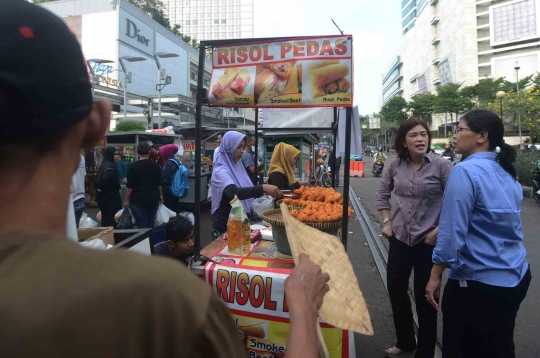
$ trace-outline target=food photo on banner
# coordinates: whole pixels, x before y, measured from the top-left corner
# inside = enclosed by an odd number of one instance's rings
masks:
[[[213,70],[208,98],[210,105],[242,107],[291,107],[352,106],[353,101],[352,84],[352,36],[348,35],[292,38],[285,41],[281,40],[216,46],[213,50]]]

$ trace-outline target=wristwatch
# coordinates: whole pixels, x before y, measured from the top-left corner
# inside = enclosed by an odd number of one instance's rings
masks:
[[[383,223],[384,224],[385,224],[391,221],[391,219],[389,218],[384,218]]]

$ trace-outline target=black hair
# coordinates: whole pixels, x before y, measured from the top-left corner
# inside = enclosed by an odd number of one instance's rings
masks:
[[[0,80],[0,167],[11,163],[10,159],[14,150],[13,146],[20,146],[20,151],[17,157],[17,161],[28,163],[33,161],[56,148],[57,144],[66,136],[71,128],[76,122],[72,121],[71,125],[60,126],[62,128],[42,127],[38,127],[36,120],[36,113],[33,111],[31,103],[25,95],[14,86]],[[66,123],[70,122],[69,117],[65,119],[60,119]]]
[[[408,155],[408,149],[402,144],[405,140],[407,133],[416,126],[420,125],[427,131],[428,137],[428,142],[426,154],[430,152],[432,135],[426,122],[416,118],[409,118],[403,122],[400,126],[396,135],[395,140],[394,147],[397,153],[398,157],[402,159],[406,159]]]
[[[185,242],[186,240],[194,230],[193,224],[191,223],[190,219],[184,216],[176,216],[178,217],[171,218],[165,227],[165,239],[170,240],[176,243],[179,242]]]
[[[137,153],[140,155],[147,155],[149,154],[151,149],[150,145],[146,142],[140,142],[137,147]]]
[[[480,110],[471,110],[463,115],[462,119],[466,121],[470,130],[476,133],[484,131],[488,133],[489,151],[494,151],[498,146],[501,152],[497,154],[497,161],[512,177],[515,181],[517,178],[517,174],[513,164],[516,160],[517,153],[513,147],[504,142],[504,124],[498,115],[490,111],[478,109]]]

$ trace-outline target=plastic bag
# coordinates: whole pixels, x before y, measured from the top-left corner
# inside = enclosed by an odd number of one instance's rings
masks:
[[[230,254],[244,255],[248,254],[251,249],[250,222],[245,210],[237,196],[235,195],[234,199],[230,202],[231,210],[227,226],[228,242],[228,250]]]
[[[255,199],[252,204],[254,212],[260,217],[262,217],[262,215],[265,211],[272,210],[274,206],[273,200],[271,197],[267,196],[262,196],[262,197]]]
[[[166,223],[169,221],[170,217],[175,217],[176,213],[173,211],[169,209],[164,205],[160,203],[156,216],[155,221],[155,225],[158,226]]]
[[[212,195],[212,185],[210,184],[208,184],[208,189],[207,200],[211,201]]]
[[[114,219],[117,223],[118,223],[124,210],[125,209],[121,209],[115,214]],[[136,224],[136,221],[134,216],[130,209],[129,208],[132,219],[132,223],[135,227]]]
[[[194,224],[194,214],[190,212],[181,212],[177,215],[182,216],[188,218],[192,224],[193,226]]]
[[[98,227],[98,223],[90,218],[86,213],[83,213],[79,222],[79,228],[93,228]]]
[[[96,219],[100,221],[102,220],[102,215],[100,210],[96,216]]]
[[[107,250],[107,245],[100,239],[98,238],[87,241],[85,241],[78,243],[82,246],[93,249],[103,250]]]
[[[117,229],[122,230],[126,230],[133,229],[132,218],[132,216],[129,210],[124,210],[121,215],[119,222],[118,221]]]

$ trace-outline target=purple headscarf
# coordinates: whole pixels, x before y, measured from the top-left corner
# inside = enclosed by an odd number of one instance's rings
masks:
[[[212,196],[212,214],[218,209],[222,198],[223,192],[227,186],[233,184],[239,187],[252,187],[253,185],[240,159],[235,163],[233,159],[234,154],[240,144],[247,135],[234,131],[229,131],[225,133],[218,149],[214,164],[212,175],[212,188],[211,192]],[[247,213],[252,213],[252,199],[241,200],[243,206]]]

